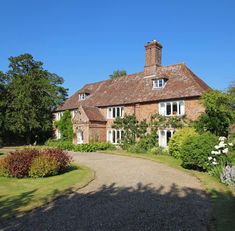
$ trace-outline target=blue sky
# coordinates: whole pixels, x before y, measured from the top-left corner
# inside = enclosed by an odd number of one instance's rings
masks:
[[[69,88],[69,96],[86,83],[104,80],[116,69],[124,69],[129,73],[142,72],[144,65],[144,44],[155,38],[163,44],[163,65],[185,62],[193,72],[203,79],[213,88],[224,90],[235,77],[235,0],[203,0],[192,1],[168,0],[101,0],[97,1],[63,0],[0,0],[0,70],[6,71],[8,67],[8,57],[30,52],[35,59],[43,61],[46,69],[63,77],[65,81],[64,86]]]

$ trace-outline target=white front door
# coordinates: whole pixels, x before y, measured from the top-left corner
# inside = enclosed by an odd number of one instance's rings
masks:
[[[159,139],[158,137],[159,141],[159,146],[162,147],[167,147],[168,145],[168,143],[170,139],[173,135],[174,131],[172,130],[159,130]]]
[[[83,142],[83,131],[79,130],[78,129],[77,136],[77,142],[78,144],[82,144]]]

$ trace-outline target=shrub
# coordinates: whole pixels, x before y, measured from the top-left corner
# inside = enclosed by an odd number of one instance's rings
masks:
[[[115,146],[109,142],[103,142],[99,143],[94,143],[96,146],[97,150],[114,150],[115,148]]]
[[[195,135],[188,138],[183,144],[181,151],[182,166],[189,169],[203,170],[203,171],[207,170],[209,166],[208,163],[208,158],[210,155],[214,147],[217,142],[217,137],[213,135],[210,133],[206,133],[199,135]]]
[[[4,158],[8,165],[8,168],[11,176],[14,177],[20,178],[27,177],[33,159],[39,155],[39,150],[33,149],[23,149],[25,150],[21,150],[13,152],[12,152],[7,156]]]
[[[149,151],[148,149],[148,153],[155,155],[162,155],[164,151],[164,148],[160,147],[155,147],[151,148]]]
[[[7,161],[6,158],[0,158],[0,176],[5,177],[9,177],[10,175],[9,166]]]
[[[59,166],[57,161],[53,158],[48,156],[41,155],[37,157],[33,160],[33,161],[29,171],[29,176],[34,178],[51,176],[56,175],[58,174],[59,170]]]
[[[197,134],[194,128],[186,127],[184,128],[178,129],[174,134],[172,138],[170,139],[169,144],[169,154],[176,158],[180,158],[181,150],[182,147],[184,142],[185,142],[187,138],[193,136]]]
[[[126,149],[130,152],[141,153],[145,153],[151,149],[155,147],[157,147],[157,137],[156,132],[152,132],[154,133],[148,134],[143,138],[142,138],[135,144],[127,147]]]
[[[42,155],[45,157],[47,157],[54,160],[57,163],[58,167],[58,171],[61,172],[65,171],[67,169],[71,162],[71,157],[68,155],[69,154],[61,149],[55,148],[49,148],[51,149],[47,149],[43,150]]]

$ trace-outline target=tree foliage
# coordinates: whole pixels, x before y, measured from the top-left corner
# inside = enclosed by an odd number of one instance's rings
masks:
[[[56,121],[55,124],[56,128],[60,129],[59,130],[61,135],[61,139],[63,140],[72,142],[73,136],[73,129],[72,124],[71,115],[70,111],[65,111],[59,121]]]
[[[235,81],[233,81],[230,85],[228,89],[228,93],[234,97],[235,97]]]
[[[208,131],[218,136],[227,136],[229,127],[235,121],[234,98],[231,94],[225,93],[218,91],[214,90],[212,91],[206,92],[202,97],[202,102],[205,108],[205,113],[202,114],[195,123],[195,128],[200,132]]]
[[[5,99],[6,95],[6,77],[3,72],[0,71],[0,145],[1,145],[3,141],[2,138],[3,140],[3,135],[5,131],[5,127],[4,123],[5,119],[5,113],[6,103]]]
[[[5,117],[4,121],[6,130],[11,134],[18,138],[20,137],[25,143],[29,143],[39,140],[46,139],[52,128],[52,121],[51,112],[56,106],[63,102],[67,94],[66,89],[61,86],[64,79],[55,74],[51,73],[43,68],[43,63],[39,61],[35,61],[32,55],[28,54],[24,54],[16,57],[9,57],[9,70],[3,75],[6,80],[5,85],[5,95],[4,99],[5,103]]]
[[[113,72],[114,73],[109,76],[111,80],[112,79],[119,78],[120,77],[128,75],[126,74],[128,73],[124,70],[116,70]]]

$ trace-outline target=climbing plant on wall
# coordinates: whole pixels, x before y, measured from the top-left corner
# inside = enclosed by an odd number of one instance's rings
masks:
[[[72,143],[73,137],[73,129],[72,124],[71,115],[70,111],[65,111],[60,119],[60,120],[55,122],[55,127],[59,130],[61,135],[61,139],[64,140],[71,141]]]

